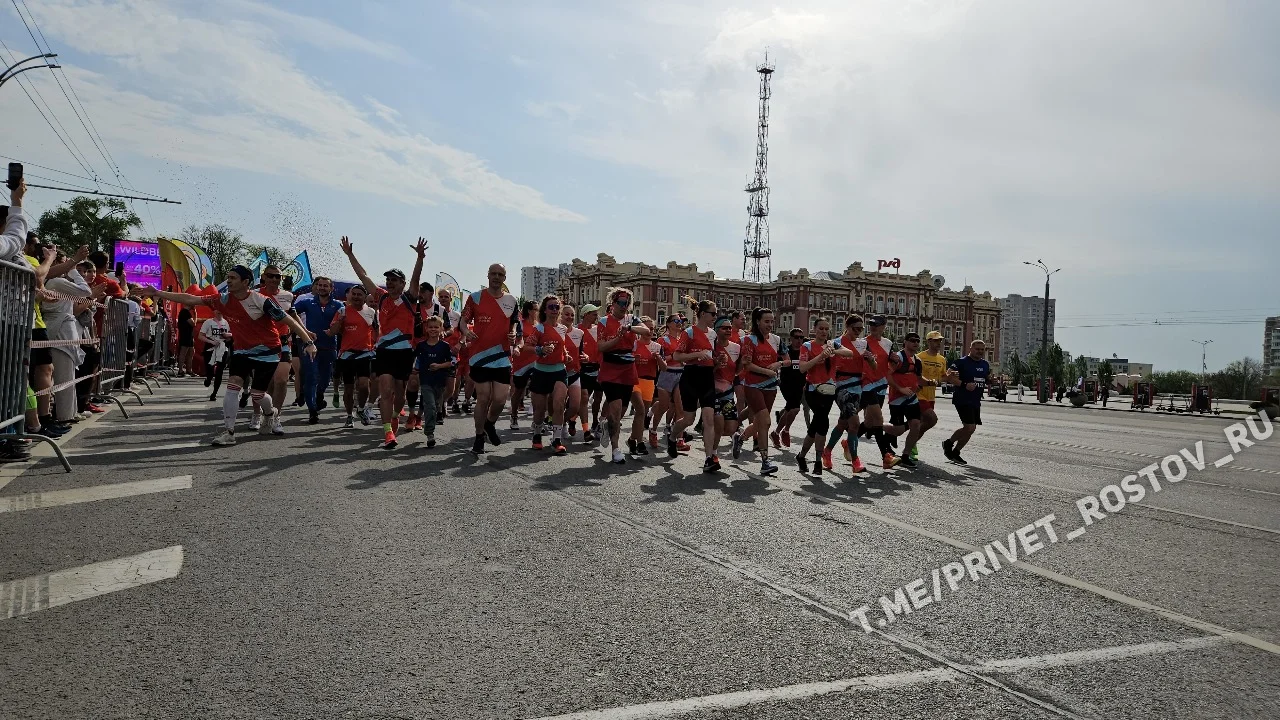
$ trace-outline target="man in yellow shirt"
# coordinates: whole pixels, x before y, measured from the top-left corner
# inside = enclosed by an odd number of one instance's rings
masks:
[[[935,392],[945,379],[947,372],[947,358],[941,353],[942,335],[939,331],[931,331],[926,336],[926,350],[916,354],[921,364],[921,385],[917,392],[921,412],[920,437],[937,423],[937,416],[935,410]],[[916,460],[918,456],[917,448],[913,447],[910,456],[912,460]]]

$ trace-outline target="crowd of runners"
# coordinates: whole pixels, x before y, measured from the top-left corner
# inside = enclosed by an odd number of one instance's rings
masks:
[[[344,235],[340,245],[359,281],[339,300],[328,277],[314,278],[310,294],[295,301],[278,267],[264,268],[258,288],[248,267],[230,269],[223,295],[205,296],[150,290],[152,297],[215,311],[199,330],[205,341],[206,385],[213,383],[213,401],[224,373],[223,428],[212,443],[234,446],[238,411],[252,403],[251,431],[284,435],[281,417],[291,374],[297,379],[294,404],[307,406],[310,423],[319,423],[331,377],[334,382],[334,405],[345,411],[345,428],[381,424],[382,447],[393,450],[404,433],[422,430],[428,447],[436,446],[435,429],[450,416],[469,414],[474,425],[473,454],[503,443],[497,425],[507,413],[511,430],[519,427],[521,412],[531,409],[532,448],[564,456],[572,443],[599,444],[614,464],[664,450],[673,459],[700,441],[704,472],[718,472],[722,445],[738,460],[749,440],[765,476],[779,471],[770,452],[792,447],[792,428],[803,412],[805,424],[795,462],[802,473],[831,471],[837,445],[855,474],[867,470],[859,457],[859,440],[872,441],[884,469],[916,466],[921,438],[936,425],[938,389],[949,383],[961,427],[941,444],[948,460],[965,465],[961,452],[981,421],[980,404],[989,370],[982,341],[973,341],[968,355],[947,363],[940,333],[907,334],[896,351],[885,333],[885,318],[851,315],[840,329],[821,319],[809,334],[794,328],[781,338],[770,308],[722,313],[712,301],[687,298],[688,310],[668,317],[662,327],[634,312],[631,291],[612,287],[600,306],[589,304],[576,308],[554,295],[522,303],[505,289],[506,268],[496,263],[488,268],[486,287],[465,297],[461,313],[453,311],[450,293],[420,282],[427,244],[421,237],[412,247],[417,259],[410,274],[390,268],[378,285],[355,256],[353,244]]]

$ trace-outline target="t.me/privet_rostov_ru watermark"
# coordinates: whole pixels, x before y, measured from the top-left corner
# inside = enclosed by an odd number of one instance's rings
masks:
[[[1191,470],[1202,471],[1209,464],[1204,455],[1204,441],[1197,441],[1192,448],[1185,448],[1124,477],[1119,483],[1105,486],[1096,493],[1079,498],[1075,503],[1083,524],[1061,535],[1054,525],[1058,517],[1051,513],[1009,533],[1006,538],[993,540],[953,561],[932,569],[928,575],[907,583],[880,597],[875,605],[864,605],[850,612],[850,619],[859,623],[866,633],[873,632],[873,620],[869,617],[878,611],[882,617],[874,619],[874,626],[883,629],[903,616],[943,600],[944,590],[955,593],[964,581],[974,582],[1060,542],[1062,537],[1068,542],[1078,539],[1095,523],[1120,512],[1128,505],[1142,502],[1145,498],[1185,479]],[[1213,461],[1213,468],[1220,468],[1232,462],[1240,451],[1268,438],[1273,434],[1273,426],[1264,411],[1228,426],[1223,430],[1231,452]]]

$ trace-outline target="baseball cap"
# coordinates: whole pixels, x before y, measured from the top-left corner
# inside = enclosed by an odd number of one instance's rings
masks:
[[[868,326],[881,326],[886,324],[886,318],[883,316],[874,316],[869,318],[867,322]]]
[[[936,331],[930,331],[925,337],[926,340],[940,340],[944,338],[941,332],[934,330]]]
[[[254,274],[248,268],[243,265],[235,265],[228,272],[237,274],[243,281],[252,280]]]
[[[581,308],[581,312],[585,315],[587,313],[593,312],[597,312],[601,309],[598,305],[592,304],[586,304]]]
[[[403,271],[394,268],[385,272],[384,276],[388,278],[395,278],[403,281],[407,280],[406,276]]]

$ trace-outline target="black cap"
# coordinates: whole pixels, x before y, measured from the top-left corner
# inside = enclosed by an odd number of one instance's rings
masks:
[[[406,276],[403,271],[394,268],[385,272],[384,276],[388,278],[395,278],[403,281],[407,280]]]
[[[253,279],[253,272],[243,265],[235,265],[228,272],[237,274],[241,279],[243,281],[248,281]]]
[[[867,324],[870,326],[881,326],[886,324],[886,317],[878,315],[872,317],[867,320]]]
[[[920,341],[920,336],[915,332],[909,332],[904,336],[904,341]]]

